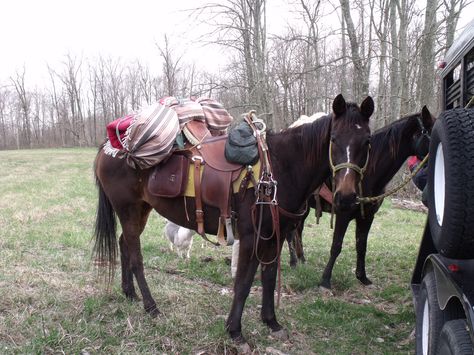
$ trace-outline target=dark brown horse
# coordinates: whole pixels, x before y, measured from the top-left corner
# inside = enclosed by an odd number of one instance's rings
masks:
[[[383,194],[387,185],[409,156],[416,155],[422,159],[429,151],[429,135],[433,126],[435,118],[431,115],[425,105],[420,112],[400,119],[378,130],[372,135],[370,155],[366,172],[362,182],[363,196],[377,196]],[[377,202],[364,204],[364,216],[361,215],[361,210],[359,206],[354,207],[349,210],[340,210],[336,212],[332,244],[330,254],[330,258],[323,273],[320,286],[330,289],[332,271],[336,260],[342,249],[343,240],[348,226],[351,220],[356,219],[356,244],[357,258],[356,277],[364,286],[373,283],[366,277],[365,260],[368,235],[375,215],[384,200],[380,198]],[[290,248],[292,263],[296,261],[295,252],[300,260],[304,261],[301,238],[304,222],[298,226],[298,232],[292,237],[293,244]],[[331,204],[325,200],[321,198],[321,207],[324,212],[331,212]],[[309,206],[315,207],[315,200],[311,196]],[[331,180],[325,181],[330,186]]]
[[[345,101],[341,94],[333,101],[333,113],[309,125],[267,135],[267,139],[274,178],[278,181],[277,198],[280,215],[278,222],[283,236],[294,229],[297,222],[283,213],[302,211],[310,194],[330,175],[329,156],[335,165],[342,163],[360,165],[365,162],[370,134],[368,123],[374,108],[373,101],[369,96],[360,106]],[[186,210],[193,211],[195,207],[194,198],[159,198],[150,194],[146,187],[152,169],[143,170],[130,168],[123,159],[114,158],[105,154],[101,148],[96,158],[95,171],[99,197],[95,236],[95,249],[98,260],[114,267],[116,258],[116,228],[115,215],[117,215],[123,231],[119,239],[122,273],[122,290],[129,299],[137,299],[133,278],[135,278],[142,295],[145,310],[152,315],[160,314],[146,282],[140,245],[140,235],[145,227],[149,213],[154,209],[161,215],[179,225],[196,230],[197,226],[194,214],[190,212],[188,220]],[[276,319],[274,307],[274,293],[277,274],[277,256],[284,238],[277,242],[275,238],[256,238],[251,211],[255,203],[255,195],[252,189],[235,203],[234,209],[238,217],[237,229],[240,240],[239,262],[234,287],[234,298],[226,324],[227,331],[236,342],[246,344],[241,332],[241,316],[258,266],[261,261],[267,261],[261,272],[262,289],[262,301],[261,318],[278,337],[286,334]],[[346,172],[344,168],[336,174],[336,191],[341,206],[348,207],[355,205],[359,175],[352,171]],[[217,234],[219,210],[208,206],[204,206],[204,225],[206,233]],[[265,207],[261,220],[261,236],[271,236],[275,227],[269,209]],[[255,253],[254,244],[259,239],[259,247]],[[328,150],[332,140],[332,153]]]

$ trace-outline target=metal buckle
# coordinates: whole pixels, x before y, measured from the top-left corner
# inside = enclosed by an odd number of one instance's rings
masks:
[[[192,156],[191,159],[194,163],[196,160],[200,160],[201,162],[201,164],[204,160],[201,156],[198,155]]]

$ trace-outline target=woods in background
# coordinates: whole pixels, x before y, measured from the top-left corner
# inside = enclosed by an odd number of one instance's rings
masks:
[[[0,149],[79,146],[97,146],[105,138],[105,124],[155,101],[164,96],[209,96],[223,103],[236,119],[253,108],[275,131],[286,127],[301,115],[330,110],[331,98],[340,93],[357,102],[370,93],[376,98],[375,129],[426,105],[435,113],[438,107],[438,88],[436,64],[452,43],[461,11],[469,4],[470,0],[365,0],[329,2],[318,0],[292,0],[294,24],[282,24],[283,34],[269,34],[267,30],[267,7],[272,5],[267,0],[225,0],[193,10],[192,17],[209,25],[207,41],[222,48],[229,57],[228,66],[221,72],[205,72],[183,59],[184,48],[163,34],[163,41],[157,47],[157,58],[162,64],[162,72],[154,73],[138,59],[127,63],[117,58],[84,59],[68,53],[60,67],[48,67],[49,81],[33,88],[28,83],[28,67],[12,73],[8,81],[0,82]]]

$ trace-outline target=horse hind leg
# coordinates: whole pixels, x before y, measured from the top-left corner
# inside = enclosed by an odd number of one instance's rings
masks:
[[[128,206],[125,210],[117,212],[122,226],[123,233],[121,237],[120,249],[122,260],[122,285],[123,291],[127,297],[133,297],[134,290],[132,274],[134,276],[142,295],[145,310],[154,317],[160,313],[152,296],[146,281],[144,272],[143,261],[141,251],[140,236],[146,224],[151,208],[146,202],[141,203]]]
[[[226,329],[233,341],[243,348],[248,348],[248,344],[242,334],[241,327],[241,320],[245,302],[250,292],[251,286],[258,266],[258,262],[253,252],[253,235],[241,235],[239,244],[237,268],[234,285],[234,296],[229,315],[226,322]]]
[[[130,262],[129,254],[128,253],[128,249],[124,239],[123,233],[122,233],[119,240],[119,244],[121,256],[122,281],[122,289],[126,297],[131,300],[140,300],[136,293],[133,281],[133,273],[129,266]]]
[[[289,262],[291,267],[294,268],[297,266],[298,258],[297,260],[296,247],[295,245],[296,243],[295,239],[296,235],[296,231],[292,231],[290,232],[287,240],[290,257],[290,261]]]

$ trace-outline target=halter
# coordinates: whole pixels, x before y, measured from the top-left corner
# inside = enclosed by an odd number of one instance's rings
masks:
[[[367,155],[365,163],[362,169],[359,165],[349,162],[342,163],[340,164],[334,165],[332,158],[332,140],[330,140],[329,149],[329,162],[332,173],[332,189],[333,201],[334,201],[336,185],[335,182],[335,178],[337,171],[344,169],[349,169],[353,170],[360,175],[358,186],[359,192],[359,196],[362,196],[362,183],[364,176],[366,170],[368,165],[371,146],[369,143],[367,150]],[[335,206],[332,202],[331,213],[331,217],[330,224],[331,230],[333,227],[333,220],[335,212]],[[364,211],[363,206],[364,205],[360,204],[361,212],[362,217],[364,217]]]
[[[417,116],[417,121],[419,126],[421,130],[421,135],[416,139],[414,150],[415,148],[415,153],[418,157],[418,154],[417,153],[419,148],[422,143],[422,140],[426,138],[429,142],[431,139],[431,137],[428,131],[424,126],[419,116]]]

